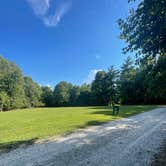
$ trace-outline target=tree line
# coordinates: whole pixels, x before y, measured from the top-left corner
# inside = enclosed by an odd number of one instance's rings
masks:
[[[148,65],[144,65],[136,66],[129,56],[122,65],[120,70],[115,69],[112,65],[107,71],[97,71],[94,81],[90,84],[84,84],[80,86],[73,85],[70,83],[63,81],[57,84],[53,90],[47,86],[41,86],[36,83],[29,77],[24,77],[20,69],[13,63],[9,62],[1,57],[0,58],[0,97],[1,109],[6,110],[20,108],[24,108],[44,106],[48,107],[61,106],[79,106],[102,105],[107,105],[110,103],[133,104],[164,104],[166,100],[166,95],[165,97],[166,89],[165,79],[166,77],[166,59],[164,56],[160,56],[156,64],[150,63]]]
[[[0,58],[0,108],[6,110],[20,108],[34,107],[41,106],[42,104],[41,97],[42,91],[40,86],[36,83],[29,77],[24,77],[21,70],[20,70],[18,66],[17,66],[13,63],[6,60],[1,57]]]
[[[30,78],[23,76],[22,72],[15,64],[0,57],[0,106],[1,110],[6,110],[19,108],[23,108],[44,106],[48,107],[59,106],[77,106],[100,105],[106,105],[110,103],[133,104],[166,104],[166,36],[166,7],[165,9],[166,0],[141,0],[137,8],[131,10],[129,16],[125,19],[119,19],[118,22],[121,32],[119,37],[126,42],[127,46],[123,49],[123,53],[132,52],[136,53],[136,60],[132,61],[130,57],[127,58],[119,70],[115,69],[112,65],[107,71],[98,71],[94,80],[90,85],[84,84],[80,86],[73,85],[70,83],[63,81],[57,84],[53,90],[49,86],[41,87]],[[129,0],[129,2],[136,0]]]

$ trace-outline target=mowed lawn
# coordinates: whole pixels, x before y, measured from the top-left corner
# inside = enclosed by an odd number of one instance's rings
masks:
[[[32,143],[37,139],[43,138],[56,135],[61,135],[75,130],[79,128],[82,128],[93,125],[97,125],[106,122],[124,117],[128,117],[129,116],[147,111],[157,107],[155,106],[121,106],[120,113],[117,117],[112,115],[112,110],[104,107],[74,107],[52,108],[39,108],[19,110],[12,111],[8,112],[4,112],[0,113],[0,149],[3,150],[15,148],[22,143],[28,143],[28,144]]]

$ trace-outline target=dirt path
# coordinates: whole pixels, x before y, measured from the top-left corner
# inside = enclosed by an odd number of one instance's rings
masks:
[[[25,149],[21,148],[14,150],[9,153],[4,154],[0,156],[0,166],[150,166],[153,155],[158,151],[161,144],[166,138],[166,108],[160,108],[128,118],[111,122],[100,126],[96,126],[92,127],[82,130],[76,132],[65,137],[57,138],[44,143],[38,143],[29,147]]]

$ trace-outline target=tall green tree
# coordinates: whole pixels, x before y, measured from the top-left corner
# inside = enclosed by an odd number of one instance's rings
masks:
[[[133,104],[133,99],[135,99],[135,83],[134,79],[136,74],[136,70],[133,63],[132,59],[129,57],[127,57],[127,58],[123,64],[122,65],[120,75],[120,80],[119,84],[120,92],[120,96],[122,104]]]
[[[81,103],[79,103],[80,92],[81,90],[79,86],[73,86],[70,90],[70,102],[69,102],[71,106],[77,106]]]
[[[111,103],[117,103],[119,102],[119,98],[118,83],[119,75],[119,71],[113,68],[115,67],[111,66],[108,70],[106,77],[105,90],[105,100],[106,104]]]
[[[80,94],[78,98],[78,105],[81,106],[87,106],[91,105],[91,89],[90,85],[86,84],[84,84],[80,86]]]
[[[153,64],[149,65],[147,71],[146,70],[146,75],[144,81],[146,82],[147,88],[148,102],[153,103],[163,104],[166,103],[166,95],[165,97],[166,91],[166,56],[160,56],[156,64]]]
[[[42,90],[40,86],[36,83],[29,77],[24,77],[24,89],[27,101],[28,107],[36,107],[41,106],[43,105],[41,101]]]
[[[68,83],[64,81],[63,81],[59,83],[58,83],[55,88],[54,91],[54,105],[57,106],[65,106],[69,105],[70,101],[70,91],[72,88],[72,84],[70,83]]]
[[[108,70],[107,72],[103,71],[101,71],[97,72],[95,79],[92,84],[92,93],[95,98],[97,106],[98,105],[106,105],[110,102],[112,103],[117,102],[118,98],[118,87],[117,85],[118,73],[117,69],[116,71],[112,65]]]
[[[141,0],[138,6],[135,10],[133,8],[130,12],[130,14],[125,20],[119,19],[119,21],[118,21],[121,31],[120,37],[127,42],[128,45],[123,49],[124,53],[128,52],[129,51],[133,51],[137,53],[136,55],[142,59],[146,60],[149,58],[155,58],[155,59],[160,55],[165,55],[166,53],[166,34],[165,36],[166,28],[166,0]],[[129,2],[131,1],[135,1],[133,0],[129,0]]]
[[[49,107],[53,106],[53,98],[54,100],[53,96],[53,92],[51,88],[47,86],[43,86],[45,87],[42,87],[42,93],[41,97],[42,103],[45,105],[43,106]]]
[[[9,62],[5,60],[1,57],[0,58],[0,91],[2,91],[6,93],[8,95],[10,103],[10,109],[19,108],[25,107],[26,99],[25,100],[25,95],[23,87],[24,82],[22,73],[20,69],[13,63]]]
[[[98,71],[96,74],[95,79],[92,83],[92,88],[91,86],[93,97],[94,95],[94,100],[96,105],[104,105],[108,104],[106,102],[105,89],[106,83],[105,85],[107,73],[104,71]]]
[[[1,111],[6,110],[10,108],[10,102],[9,97],[5,92],[1,91],[0,94],[0,112],[3,112]]]

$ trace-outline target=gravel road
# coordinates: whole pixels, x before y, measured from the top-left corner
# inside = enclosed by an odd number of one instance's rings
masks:
[[[127,118],[107,123],[100,126],[95,126],[85,129],[77,131],[65,137],[53,138],[47,141],[43,142],[39,142],[26,148],[20,148],[4,154],[0,154],[0,166],[150,166],[153,155],[158,152],[159,148],[161,144],[166,138],[166,108],[160,108],[151,111]]]

